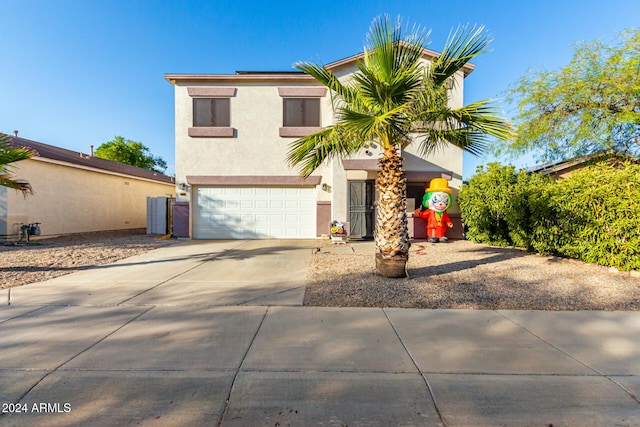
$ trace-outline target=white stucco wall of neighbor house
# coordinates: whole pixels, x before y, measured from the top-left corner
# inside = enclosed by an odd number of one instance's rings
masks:
[[[15,163],[15,174],[29,181],[35,193],[24,198],[21,193],[12,190],[4,191],[4,218],[0,222],[0,234],[17,235],[20,223],[41,222],[42,235],[47,236],[87,232],[146,228],[146,197],[173,196],[175,189],[174,185],[130,176],[65,165],[37,158]],[[1,222],[5,223],[3,231]]]

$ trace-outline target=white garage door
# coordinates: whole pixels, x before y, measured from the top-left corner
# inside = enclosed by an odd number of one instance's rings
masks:
[[[202,186],[194,189],[193,237],[197,239],[246,239],[281,238],[316,238],[316,214],[315,187],[206,187]]]

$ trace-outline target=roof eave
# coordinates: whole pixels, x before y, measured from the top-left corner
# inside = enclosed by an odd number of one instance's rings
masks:
[[[63,164],[74,167],[94,170],[124,176],[128,176],[135,179],[141,179],[163,183],[174,183],[174,178],[157,172],[118,162],[100,158],[82,153],[51,145],[19,137],[8,136],[9,140],[9,145],[16,148],[26,148],[30,150],[34,153],[32,160],[39,160],[51,163]]]
[[[362,52],[325,65],[323,66],[329,70],[335,69],[352,64],[363,59],[365,54],[366,53]],[[441,55],[440,53],[425,48],[423,51],[423,57],[430,59],[434,59]],[[471,63],[466,63],[462,68],[465,77],[475,70],[476,66]]]
[[[302,73],[290,73],[286,72],[280,73],[265,73],[255,72],[257,73],[235,74],[165,74],[164,78],[174,86],[177,82],[186,83],[203,83],[214,82],[218,83],[231,82],[278,82],[282,81],[294,83],[307,83],[316,81],[312,76]]]
[[[234,74],[165,74],[164,78],[174,86],[177,82],[186,83],[201,83],[214,82],[218,83],[231,82],[274,82],[307,83],[317,81],[313,77],[307,74],[295,71],[283,71],[279,72],[267,71],[244,71]],[[331,71],[352,64],[364,58],[364,52],[362,52],[324,65],[325,68]],[[427,49],[423,49],[423,56],[430,59],[437,58],[441,53]],[[475,70],[475,64],[467,63],[462,69],[465,78]]]

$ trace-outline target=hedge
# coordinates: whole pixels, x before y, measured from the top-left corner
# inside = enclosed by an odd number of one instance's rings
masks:
[[[543,254],[555,254],[624,270],[640,270],[640,165],[627,162],[615,165],[602,163],[586,167],[575,172],[567,178],[556,181],[549,177],[524,171],[516,171],[514,167],[493,163],[477,169],[476,173],[461,189],[458,200],[465,225],[467,238],[473,241],[495,245],[520,247]]]

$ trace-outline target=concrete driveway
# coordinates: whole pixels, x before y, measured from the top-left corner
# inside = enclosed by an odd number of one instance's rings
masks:
[[[302,305],[306,275],[311,258],[311,248],[318,245],[312,240],[243,240],[239,241],[199,241],[187,242],[132,257],[119,262],[60,277],[46,282],[15,288],[11,295],[12,303],[22,305],[117,305],[121,304],[162,306],[167,305],[211,306],[230,305]]]
[[[321,425],[351,426],[440,425],[460,426],[493,425],[640,425],[640,312],[553,312],[301,307],[306,273],[315,241],[230,241],[224,242],[190,242],[160,249],[116,263],[12,290],[12,305],[0,307],[0,425],[18,426],[119,425],[188,426]]]

